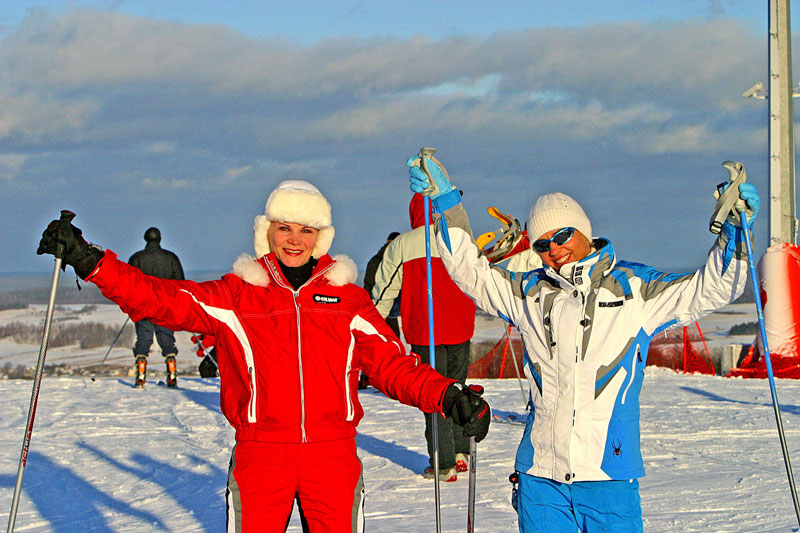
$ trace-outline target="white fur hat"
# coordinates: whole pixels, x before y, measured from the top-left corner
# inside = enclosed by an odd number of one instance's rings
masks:
[[[574,199],[564,193],[551,193],[539,197],[531,209],[528,218],[528,233],[531,243],[550,231],[567,227],[574,227],[591,241],[592,237],[592,230],[590,221],[581,207]]]
[[[271,193],[267,200],[265,208],[265,214],[257,216],[254,223],[254,245],[256,256],[260,258],[270,252],[268,236],[268,229],[271,221],[296,223],[318,229],[319,233],[312,256],[318,258],[327,253],[331,245],[335,232],[332,225],[330,204],[322,194],[314,185],[302,180],[288,180],[280,183]]]

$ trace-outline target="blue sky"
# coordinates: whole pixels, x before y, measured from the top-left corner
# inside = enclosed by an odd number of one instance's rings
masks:
[[[65,207],[74,210],[86,237],[127,257],[143,245],[142,234],[152,224],[162,229],[163,245],[179,254],[187,270],[228,269],[240,253],[252,253],[252,223],[273,187],[283,179],[304,178],[316,184],[332,202],[337,234],[331,252],[349,254],[362,268],[390,231],[409,229],[405,159],[423,145],[435,146],[464,198],[476,234],[498,229],[485,210],[491,204],[523,220],[537,195],[558,190],[574,196],[590,215],[596,235],[611,238],[620,257],[668,268],[700,265],[713,239],[707,230],[715,185],[728,175],[719,164],[728,159],[744,162],[750,178],[767,198],[766,102],[741,97],[744,90],[766,77],[767,2],[675,0],[664,2],[594,0],[570,2],[399,2],[21,1],[0,3],[0,225],[0,272],[50,270],[51,261],[34,254],[41,229]],[[767,240],[766,211],[756,225],[756,246],[762,250]]]

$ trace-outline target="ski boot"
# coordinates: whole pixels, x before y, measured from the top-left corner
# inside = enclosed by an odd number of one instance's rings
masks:
[[[468,471],[468,455],[463,453],[457,453],[456,456],[456,466],[455,466],[457,473],[463,473]]]
[[[451,467],[449,468],[443,468],[439,470],[439,480],[443,482],[453,482],[457,481],[457,472],[455,467]],[[423,473],[423,477],[426,479],[434,479],[434,469],[431,467],[426,467]]]
[[[136,373],[135,388],[143,388],[146,380],[146,373],[147,361],[146,357],[142,356],[137,356],[135,363],[136,369]]]
[[[177,377],[176,360],[174,354],[170,354],[165,357],[166,369],[166,383],[167,387],[173,388],[177,388]]]

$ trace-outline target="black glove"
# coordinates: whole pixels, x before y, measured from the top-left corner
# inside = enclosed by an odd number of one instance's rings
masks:
[[[37,255],[48,254],[62,258],[62,270],[67,265],[71,265],[80,278],[85,279],[94,269],[104,254],[100,248],[86,242],[82,235],[82,231],[70,222],[75,215],[68,211],[62,211],[61,220],[52,220],[43,233],[37,251]]]
[[[491,418],[491,410],[489,405],[481,396],[484,390],[482,386],[476,385],[465,386],[460,383],[452,383],[445,391],[442,402],[442,410],[445,415],[451,418],[457,425],[462,426],[464,436],[475,436],[476,442],[480,442],[487,435]]]

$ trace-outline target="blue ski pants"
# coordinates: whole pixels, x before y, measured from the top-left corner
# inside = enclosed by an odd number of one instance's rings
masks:
[[[135,323],[135,327],[137,338],[135,345],[133,349],[134,357],[143,356],[148,357],[153,340],[154,333],[158,344],[162,351],[162,356],[173,355],[177,355],[177,350],[173,331],[165,327],[155,324],[148,320],[142,320]]]
[[[521,533],[545,532],[550,533],[642,533],[643,527],[638,480],[585,481],[568,484],[520,473],[518,492],[518,512],[519,528]]]

